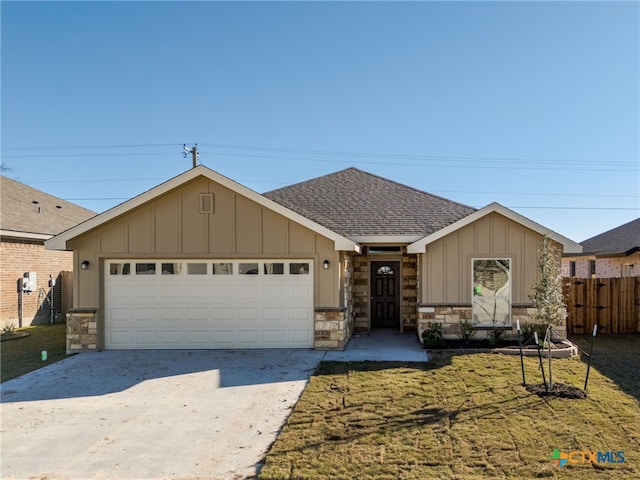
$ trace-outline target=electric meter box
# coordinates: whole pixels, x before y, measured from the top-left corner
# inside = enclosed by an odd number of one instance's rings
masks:
[[[23,278],[22,291],[28,293],[37,290],[37,272],[24,272]]]

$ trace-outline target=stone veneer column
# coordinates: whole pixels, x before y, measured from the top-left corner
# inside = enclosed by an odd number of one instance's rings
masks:
[[[369,280],[369,265],[367,257],[363,255],[358,255],[353,258],[353,276],[352,299],[354,323],[354,331],[369,331],[369,320],[368,316],[370,299],[368,290]]]
[[[97,351],[97,309],[85,308],[78,308],[69,310],[66,316],[67,333],[66,334],[66,353],[68,354],[91,351]]]
[[[315,310],[314,315],[314,348],[318,350],[344,350],[351,333],[350,331],[349,324],[346,320],[345,316],[346,310],[343,308],[320,308]]]
[[[418,281],[417,254],[406,254],[406,247],[403,247],[403,253],[401,261],[401,266],[402,274],[400,279],[401,283],[401,294],[402,298],[401,305],[401,315],[402,323],[401,330],[404,332],[412,332],[417,330],[417,317],[416,310],[418,290]]]

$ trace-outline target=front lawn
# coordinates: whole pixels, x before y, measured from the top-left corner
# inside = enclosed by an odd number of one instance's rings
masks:
[[[14,378],[65,358],[67,357],[65,344],[66,328],[65,324],[35,326],[16,329],[16,333],[29,333],[25,337],[2,341],[0,344],[1,382]],[[47,350],[47,361],[42,361],[41,354],[43,350]]]
[[[458,355],[451,351],[439,352],[427,364],[362,362],[354,363],[325,362],[320,365],[267,457],[260,475],[262,479],[449,479],[466,480],[492,478],[625,479],[640,478],[640,359],[640,336],[626,336],[625,364],[615,364],[616,342],[607,347],[607,336],[597,342],[586,399],[542,398],[528,392],[522,385],[519,357],[485,353]],[[583,359],[553,360],[554,381],[583,388],[586,366]],[[574,453],[571,458],[579,462],[559,467],[549,459],[557,448],[559,453],[582,452],[617,452],[604,458],[625,462],[591,462],[589,454]],[[525,358],[527,383],[541,383],[537,358]],[[586,337],[580,346],[588,348]],[[627,374],[615,374],[622,368]]]

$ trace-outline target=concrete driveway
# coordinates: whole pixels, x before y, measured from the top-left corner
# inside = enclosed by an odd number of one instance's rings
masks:
[[[176,479],[241,479],[255,475],[261,461],[302,392],[308,379],[325,352],[306,350],[241,350],[237,351],[108,351],[78,355],[2,384],[1,466],[0,477],[4,479]]]

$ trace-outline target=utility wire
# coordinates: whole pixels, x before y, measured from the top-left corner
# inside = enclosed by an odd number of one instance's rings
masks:
[[[600,166],[607,169],[613,166],[627,166],[638,167],[638,162],[564,159],[551,159],[481,156],[441,155],[426,155],[386,153],[320,150],[292,148],[255,146],[231,144],[200,143],[200,146],[210,147],[214,149],[251,150],[261,152],[271,152],[291,154],[299,154],[364,158],[415,160],[461,162],[477,161],[504,164],[508,164],[509,168],[513,168],[513,163],[526,164],[547,165],[543,168],[552,168],[562,165],[574,165],[583,169],[584,165]],[[9,153],[17,153],[21,155],[3,155],[7,157],[31,157],[35,155],[24,155],[25,152],[33,151],[62,150],[141,148],[158,147],[179,147],[180,143],[167,143],[163,144],[138,144],[62,146],[34,147],[26,146],[4,147],[0,150]],[[286,160],[298,160],[323,161],[316,159],[303,159],[295,157],[289,157],[234,153],[227,153],[223,155],[242,157],[242,156]],[[124,156],[133,155],[132,153],[121,152],[102,155]],[[169,155],[173,153],[159,153],[142,153],[137,155]],[[39,154],[43,157],[54,157],[66,155],[53,154]],[[93,153],[91,154],[77,154],[77,156],[97,156],[101,154]],[[390,165],[390,163],[376,162],[365,162],[383,165]],[[422,164],[403,164],[410,166],[419,166]],[[451,165],[429,165],[447,167]],[[398,165],[394,161],[392,165]],[[345,161],[341,163],[350,163]]]
[[[507,195],[541,197],[579,197],[586,198],[640,198],[640,195],[597,194],[589,193],[578,194],[564,193],[517,192],[493,191],[446,190],[433,190],[429,189],[429,193],[439,194],[444,193],[475,194]],[[97,179],[37,180],[27,182],[30,184],[53,184],[76,183],[117,183],[133,181],[162,181],[167,179],[160,177],[154,178],[131,178]],[[238,182],[243,184],[250,183],[254,183],[273,184],[287,186],[287,183],[279,181],[272,181],[244,179],[239,179]]]

